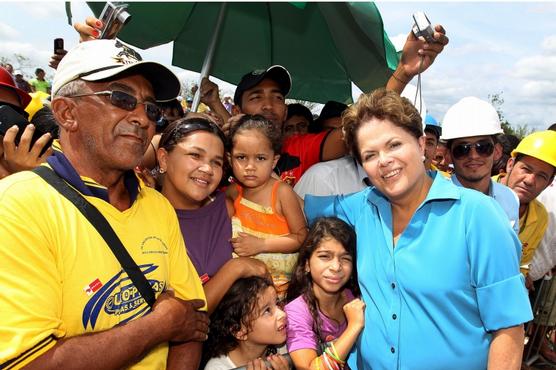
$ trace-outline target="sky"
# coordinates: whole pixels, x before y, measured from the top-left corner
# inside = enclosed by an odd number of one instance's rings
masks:
[[[476,96],[487,101],[490,94],[500,94],[504,101],[501,109],[506,119],[515,127],[525,125],[531,130],[541,130],[556,122],[556,13],[556,2],[408,2],[378,1],[377,6],[381,13],[386,31],[394,43],[404,40],[412,25],[412,14],[420,10],[425,12],[433,24],[441,23],[445,28],[450,42],[431,68],[422,75],[422,95],[429,113],[441,121],[447,109],[465,96]],[[53,38],[64,37],[67,50],[78,43],[77,34],[68,23],[64,1],[48,2],[10,2],[0,1],[0,56],[11,60],[15,68],[21,68],[26,75],[31,77],[36,67],[43,67],[51,77],[54,71],[47,66],[52,51]],[[171,64],[171,43],[141,52],[143,59],[155,60],[167,65]],[[82,21],[92,13],[84,2],[74,1],[72,5],[73,22]],[[195,81],[198,75],[176,67],[171,67],[178,76],[189,81]],[[223,94],[233,95],[234,86],[215,79],[220,86]],[[22,54],[30,59],[26,64],[19,66],[13,54]]]

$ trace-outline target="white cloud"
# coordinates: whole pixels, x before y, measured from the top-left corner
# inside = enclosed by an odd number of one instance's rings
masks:
[[[18,7],[21,8],[22,14],[26,13],[29,17],[34,19],[36,21],[41,21],[45,19],[62,19],[66,18],[65,7],[65,2],[58,1],[54,2],[47,1],[29,2],[25,1],[17,4]]]
[[[552,35],[545,38],[542,43],[542,48],[550,55],[556,55],[556,35]]]
[[[0,39],[5,39],[3,40],[10,39],[15,39],[19,37],[20,33],[14,28],[9,25],[4,23],[0,23]]]
[[[513,50],[507,46],[502,43],[497,41],[493,41],[483,40],[484,41],[477,40],[476,42],[472,42],[463,44],[459,46],[455,46],[450,48],[450,54],[455,57],[459,57],[471,55],[472,56],[481,56],[491,54],[504,54],[509,53]]]
[[[556,72],[556,55],[552,56],[540,55],[534,55],[534,56],[523,58],[519,60],[515,63],[515,69],[513,73],[514,76],[520,78],[526,78],[538,80],[549,79],[555,80]]]
[[[0,55],[4,56],[10,60],[16,69],[22,69],[29,74],[32,74],[35,68],[41,66],[39,67],[45,68],[48,64],[52,52],[44,50],[39,50],[33,45],[29,43],[17,42],[7,41],[9,42],[0,42]],[[23,65],[19,65],[15,57],[17,53],[29,59],[29,61]]]
[[[525,83],[521,91],[522,95],[530,98],[537,99],[543,99],[543,104],[548,103],[547,99],[552,99],[550,100],[556,101],[556,80],[554,81],[530,81]]]

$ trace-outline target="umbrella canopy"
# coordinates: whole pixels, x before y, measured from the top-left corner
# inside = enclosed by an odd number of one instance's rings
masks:
[[[338,2],[316,3],[253,2],[246,3],[232,2],[227,4],[220,34],[216,42],[210,75],[237,85],[244,73],[276,64],[284,65],[292,75],[293,85],[289,98],[318,102],[333,100],[348,103],[352,101],[351,85],[352,81],[364,92],[384,85],[397,65],[398,55],[384,31],[381,16],[373,2],[350,3]],[[221,2],[130,2],[127,11],[133,16],[118,37],[125,42],[144,49],[174,41],[172,64],[190,70],[200,72],[215,28]],[[98,17],[105,3],[89,2],[89,6]]]

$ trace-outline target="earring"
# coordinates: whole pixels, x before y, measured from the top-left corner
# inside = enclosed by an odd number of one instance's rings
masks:
[[[160,167],[159,172],[161,174],[163,174],[167,171],[165,169],[161,168]]]
[[[425,155],[422,156],[422,161],[424,162],[426,159]]]

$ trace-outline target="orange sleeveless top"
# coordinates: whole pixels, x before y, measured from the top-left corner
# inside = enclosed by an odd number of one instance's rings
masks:
[[[263,206],[243,198],[243,191],[242,187],[238,185],[238,195],[234,202],[235,213],[234,217],[238,219],[244,232],[263,238],[273,237],[286,235],[290,233],[286,219],[282,216],[276,213],[275,207],[276,201],[276,193],[280,182],[276,181],[272,188],[271,197],[271,207]]]
[[[232,233],[233,237],[237,237],[239,232],[243,232],[264,239],[274,238],[290,234],[289,228],[285,217],[278,215],[275,210],[277,188],[281,182],[277,181],[272,188],[271,203],[270,207],[261,205],[243,198],[243,189],[238,184],[238,195],[234,202],[235,214],[232,218]],[[298,253],[276,253],[261,253],[252,257],[260,260],[265,263],[272,277],[273,282],[277,290],[278,299],[284,301],[291,276],[293,270],[298,258]],[[233,256],[238,257],[234,252]]]

